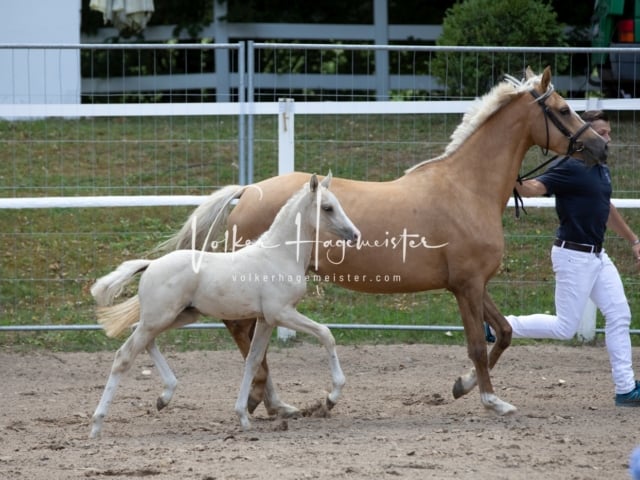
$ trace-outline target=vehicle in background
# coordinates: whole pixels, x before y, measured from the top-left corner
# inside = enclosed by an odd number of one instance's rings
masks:
[[[640,48],[640,0],[595,0],[591,30],[592,46],[617,49]],[[635,97],[640,96],[640,53],[619,51],[607,53],[593,53],[591,59],[593,67],[589,79],[591,84],[600,87],[605,96],[622,97]]]

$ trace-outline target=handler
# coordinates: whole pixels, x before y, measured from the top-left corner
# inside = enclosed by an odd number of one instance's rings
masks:
[[[572,339],[576,333],[588,299],[594,302],[605,317],[605,341],[610,361],[615,389],[615,405],[620,406],[640,406],[640,382],[636,380],[633,369],[630,333],[631,312],[618,270],[602,247],[607,226],[628,242],[636,262],[640,267],[640,241],[610,201],[612,189],[608,165],[602,163],[588,168],[581,158],[580,152],[561,159],[540,176],[516,185],[518,192],[524,197],[555,195],[556,210],[559,221],[556,238],[551,249],[551,256],[555,278],[555,299],[556,315],[538,314],[505,317],[513,329],[513,338],[543,338],[563,340]],[[603,111],[586,111],[581,116],[599,134],[610,142],[611,129],[608,117]],[[493,333],[487,326],[487,340],[490,341]]]

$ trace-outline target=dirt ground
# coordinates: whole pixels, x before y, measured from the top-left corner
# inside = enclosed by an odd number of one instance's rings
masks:
[[[21,354],[0,352],[0,478],[34,480],[79,479],[317,479],[332,478],[361,479],[401,478],[410,479],[628,479],[628,455],[640,439],[640,409],[615,408],[606,348],[551,345],[512,346],[492,374],[498,396],[518,407],[518,413],[502,418],[483,410],[477,391],[454,401],[450,391],[455,377],[471,368],[464,347],[421,345],[338,347],[347,382],[342,398],[328,417],[303,417],[285,420],[269,418],[261,405],[253,416],[251,431],[242,432],[233,408],[243,366],[238,352],[229,351],[174,353],[166,355],[180,383],[171,404],[159,414],[154,405],[162,386],[149,358],[141,356],[120,386],[99,439],[88,440],[90,418],[102,392],[113,357],[112,353],[43,353]],[[305,344],[270,351],[271,368],[282,399],[305,408],[324,398],[331,382],[325,352],[320,346]],[[640,367],[640,348],[635,352],[635,363]]]

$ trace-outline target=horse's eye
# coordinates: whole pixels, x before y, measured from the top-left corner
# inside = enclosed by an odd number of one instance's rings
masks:
[[[571,113],[571,109],[568,107],[564,107],[560,109],[560,113],[563,115],[567,115]]]
[[[329,205],[323,205],[322,208],[325,212],[333,212],[333,206]]]

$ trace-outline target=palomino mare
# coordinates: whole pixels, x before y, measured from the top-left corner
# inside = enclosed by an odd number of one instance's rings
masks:
[[[508,414],[516,408],[495,396],[489,373],[511,341],[511,329],[488,294],[487,284],[500,265],[504,248],[502,217],[526,152],[534,145],[557,152],[581,152],[588,163],[606,161],[607,143],[582,120],[553,88],[550,69],[537,76],[528,68],[525,80],[520,81],[508,76],[480,100],[463,118],[442,155],[414,166],[398,179],[387,182],[366,182],[334,178],[333,187],[348,214],[362,229],[361,242],[344,251],[329,243],[320,245],[318,273],[329,281],[356,291],[376,293],[403,293],[445,288],[453,293],[458,303],[473,369],[454,382],[453,395],[457,399],[478,385],[482,404],[498,414]],[[258,183],[262,198],[253,190],[246,190],[228,218],[227,233],[239,241],[255,238],[263,231],[291,192],[308,174],[295,173],[267,179]],[[182,248],[192,242],[192,221],[197,220],[196,235],[200,244],[217,208],[214,201],[206,201],[194,211],[182,229],[164,244],[164,248]],[[291,407],[278,401],[269,377],[265,358],[252,391],[249,407],[254,409],[263,398],[268,411],[290,411]],[[247,354],[253,322],[227,324],[243,355]],[[497,333],[497,340],[488,357],[482,321],[488,321]],[[401,276],[401,282],[386,283],[378,280],[389,274]]]
[[[247,402],[252,381],[265,353],[273,327],[279,325],[312,335],[318,339],[328,350],[333,386],[325,402],[329,409],[338,401],[345,379],[336,353],[334,337],[326,326],[318,324],[297,311],[296,304],[306,292],[306,275],[317,233],[336,235],[335,244],[358,240],[360,233],[347,216],[337,199],[327,188],[330,182],[330,175],[319,184],[314,174],[304,185],[280,210],[269,229],[254,243],[235,253],[215,253],[190,250],[177,250],[155,260],[135,260],[124,262],[116,270],[100,279],[93,285],[91,292],[100,306],[97,317],[109,336],[116,336],[133,324],[140,322],[116,354],[107,384],[92,419],[91,437],[98,436],[121,377],[130,367],[136,355],[147,348],[163,380],[164,389],[157,401],[158,410],[164,408],[173,396],[177,381],[155,343],[155,337],[163,331],[196,321],[200,314],[227,319],[258,318],[246,361],[243,377],[235,408],[243,429],[250,427]],[[142,271],[137,295],[122,303],[111,306],[113,299],[134,276]],[[247,187],[229,186],[217,192],[217,199],[224,205],[242,193]]]

